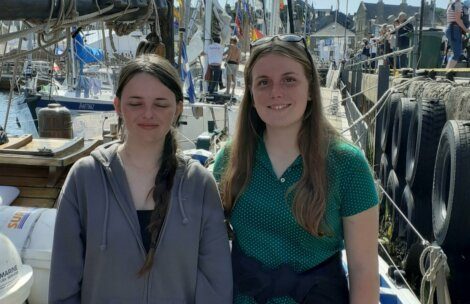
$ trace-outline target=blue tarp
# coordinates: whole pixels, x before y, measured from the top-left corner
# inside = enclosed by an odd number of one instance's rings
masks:
[[[92,63],[97,62],[104,61],[104,54],[103,50],[96,48],[92,48],[84,44],[82,35],[81,34],[77,34],[74,39],[75,57],[79,62],[81,67],[82,65],[86,63]]]

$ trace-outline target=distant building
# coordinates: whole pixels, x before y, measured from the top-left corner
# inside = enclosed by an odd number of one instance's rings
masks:
[[[338,62],[345,57],[344,52],[349,50],[355,43],[355,33],[336,22],[333,22],[311,35],[310,42],[311,47],[314,46],[314,52],[319,59],[325,61],[334,60]]]
[[[318,58],[325,61],[332,60],[338,61],[344,58],[344,51],[346,51],[353,47],[355,43],[354,22],[352,16],[346,16],[344,13],[331,10],[315,10],[315,16],[320,16],[315,19],[315,32],[310,35],[310,47]]]

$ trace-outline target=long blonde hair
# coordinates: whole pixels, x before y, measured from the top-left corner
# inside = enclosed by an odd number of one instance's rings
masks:
[[[253,67],[259,59],[268,54],[276,54],[288,57],[298,62],[302,65],[309,84],[309,98],[300,129],[297,136],[298,145],[303,161],[303,175],[293,188],[295,194],[292,208],[293,214],[298,224],[312,234],[317,236],[324,233],[320,227],[324,215],[328,191],[327,164],[327,158],[328,148],[331,140],[340,137],[338,133],[325,118],[323,114],[319,79],[319,75],[315,67],[310,62],[302,42],[285,42],[275,39],[270,42],[257,46],[253,48],[245,69],[244,78],[247,88],[244,93],[239,112],[236,131],[230,148],[230,160],[221,182],[221,189],[226,211],[230,212],[234,207],[235,203],[249,183],[254,165],[254,157],[258,141],[262,138],[266,126],[257,113],[254,107],[251,91]]]

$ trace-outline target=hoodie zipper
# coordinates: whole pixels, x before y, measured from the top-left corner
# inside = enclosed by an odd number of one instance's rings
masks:
[[[158,254],[158,250],[162,237],[165,232],[166,229],[168,216],[171,210],[173,203],[172,195],[171,194],[170,199],[166,213],[163,223],[161,231],[158,237],[154,255],[154,259]],[[150,295],[151,284],[149,283],[151,282],[152,272],[154,267],[152,267],[149,272],[149,274],[147,277],[147,296],[146,303],[149,303]],[[175,184],[173,184],[171,191],[178,191],[178,190],[177,186],[175,189]],[[179,192],[178,194],[177,192],[176,199],[178,199]],[[184,170],[183,173],[181,174],[184,174]],[[181,178],[182,180],[182,175]]]

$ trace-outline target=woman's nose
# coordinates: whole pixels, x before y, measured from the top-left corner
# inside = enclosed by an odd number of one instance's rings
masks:
[[[143,115],[144,117],[145,118],[150,119],[148,118],[153,118],[154,112],[153,114],[153,109],[151,105],[147,105],[149,106],[145,106]]]
[[[280,83],[273,83],[271,89],[271,97],[274,98],[281,97],[283,95],[283,91],[284,89],[282,84]]]

